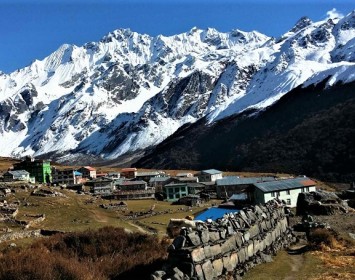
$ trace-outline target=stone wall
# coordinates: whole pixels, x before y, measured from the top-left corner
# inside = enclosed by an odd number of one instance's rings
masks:
[[[296,241],[294,236],[291,230],[288,226],[288,220],[285,214],[285,208],[272,201],[269,203],[242,210],[238,213],[226,215],[223,219],[202,223],[198,223],[196,229],[188,228],[184,228],[180,231],[180,235],[176,237],[168,249],[169,254],[167,262],[161,271],[157,271],[151,275],[151,279],[157,280],[162,279],[199,279],[203,280],[218,279],[239,279],[252,267],[259,263],[271,261],[271,256],[281,249]]]

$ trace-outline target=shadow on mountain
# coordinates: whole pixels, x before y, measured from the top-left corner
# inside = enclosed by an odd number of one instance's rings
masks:
[[[347,182],[355,180],[355,83],[335,85],[324,90],[327,80],[317,85],[306,88],[299,87],[293,90],[271,106],[260,112],[251,110],[207,126],[204,119],[194,124],[185,126],[146,154],[143,158],[136,163],[136,167],[155,168],[193,169],[216,168],[223,170],[230,170],[264,172],[282,172],[308,175],[331,181],[342,181]]]

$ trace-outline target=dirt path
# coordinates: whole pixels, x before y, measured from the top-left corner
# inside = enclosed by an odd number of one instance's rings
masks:
[[[304,264],[305,260],[304,254],[297,254],[293,255],[289,255],[290,259],[292,262],[290,263],[291,267],[289,274],[291,274],[282,279],[284,280],[293,280],[298,279],[295,277],[299,274],[297,272],[301,269]]]
[[[93,215],[94,219],[98,222],[103,223],[107,223],[108,221],[107,217],[100,212],[95,210],[90,210],[90,211]]]
[[[127,223],[134,227],[140,232],[146,234],[153,234],[149,231],[148,231],[142,227],[132,222],[129,222]]]

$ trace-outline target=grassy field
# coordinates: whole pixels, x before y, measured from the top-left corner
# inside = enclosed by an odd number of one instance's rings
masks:
[[[16,193],[12,193],[7,199],[9,202],[20,201],[20,205],[19,212],[16,219],[21,220],[31,220],[31,215],[36,215],[45,214],[45,220],[32,226],[32,229],[42,229],[64,231],[81,231],[89,229],[96,229],[105,226],[109,226],[122,227],[130,231],[141,231],[141,229],[137,228],[136,221],[140,221],[143,225],[152,228],[152,232],[165,233],[165,229],[171,217],[178,218],[183,218],[188,215],[192,215],[211,205],[214,201],[201,207],[189,207],[178,205],[172,205],[168,202],[152,200],[135,200],[125,201],[128,207],[121,209],[117,208],[113,209],[105,209],[100,207],[101,204],[117,203],[118,201],[114,200],[110,201],[84,194],[80,195],[72,191],[66,190],[59,190],[59,188],[49,188],[63,194],[63,196],[51,197],[30,196],[31,190],[24,190],[18,186]],[[10,223],[0,223],[1,228],[9,227],[13,229],[19,229],[21,228]],[[148,214],[140,216],[141,213],[147,213],[154,205],[154,216]],[[138,217],[134,219],[128,218],[136,213]]]

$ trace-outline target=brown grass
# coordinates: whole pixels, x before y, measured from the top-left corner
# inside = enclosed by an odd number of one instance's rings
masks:
[[[0,279],[84,279],[125,279],[124,275],[129,271],[131,276],[137,279],[149,279],[149,275],[160,266],[166,254],[167,241],[161,241],[156,237],[135,233],[129,234],[120,228],[107,227],[96,231],[87,231],[79,233],[58,234],[49,238],[40,240],[28,247],[20,249],[7,249],[0,257]]]

